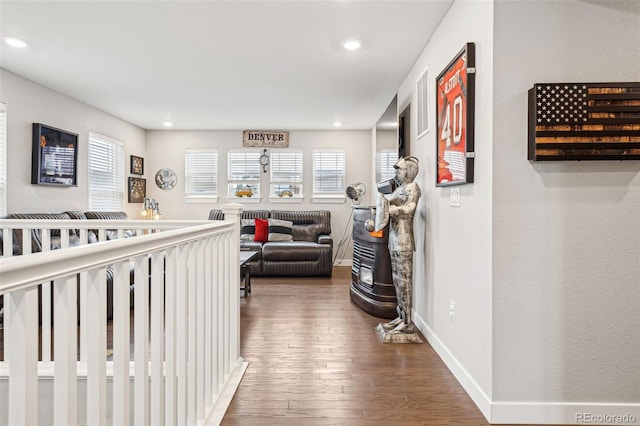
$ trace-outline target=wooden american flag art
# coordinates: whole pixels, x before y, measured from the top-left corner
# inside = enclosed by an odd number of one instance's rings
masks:
[[[528,137],[528,159],[536,161],[575,160],[640,160],[640,82],[628,82],[624,83],[537,83],[528,93],[529,110]]]

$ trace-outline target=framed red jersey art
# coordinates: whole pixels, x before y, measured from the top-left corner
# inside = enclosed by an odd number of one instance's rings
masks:
[[[436,157],[437,161],[436,186],[447,186],[473,183],[474,140],[474,102],[475,80],[475,43],[467,43],[464,47],[436,78],[437,123],[436,144]]]

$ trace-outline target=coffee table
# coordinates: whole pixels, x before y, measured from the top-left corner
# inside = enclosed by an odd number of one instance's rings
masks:
[[[243,285],[239,290],[244,291],[244,296],[247,297],[251,292],[251,283],[250,268],[249,261],[253,259],[257,255],[258,251],[250,251],[240,250],[240,280]]]

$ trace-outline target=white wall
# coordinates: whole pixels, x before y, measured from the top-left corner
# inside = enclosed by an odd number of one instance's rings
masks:
[[[88,211],[87,156],[88,134],[90,130],[125,142],[125,166],[128,177],[129,165],[129,155],[145,156],[145,134],[144,130],[108,114],[30,81],[0,68],[0,101],[7,104],[7,213],[48,212],[61,212],[67,210]],[[31,184],[31,165],[32,125],[35,121],[78,134],[78,146],[77,187],[55,187]],[[126,203],[125,194],[125,209],[131,216],[140,206]]]
[[[640,280],[640,161],[622,161],[534,163],[527,161],[527,90],[539,82],[638,81],[640,66],[640,2],[555,1],[456,1],[398,91],[398,110],[412,104],[411,153],[420,157],[422,198],[415,221],[417,244],[414,286],[415,321],[485,415],[494,423],[576,423],[578,413],[635,415],[636,423],[640,418]],[[449,207],[450,188],[435,188],[435,77],[467,40],[476,42],[476,73],[475,183],[462,186],[461,208]],[[428,66],[430,75],[430,133],[416,140],[416,80]],[[456,322],[448,321],[449,300],[456,303]]]
[[[640,161],[593,161],[536,163],[527,161],[527,91],[536,82],[605,82],[639,81],[640,73],[640,2],[606,2],[607,6],[581,1],[500,1],[495,4],[494,87],[493,234],[493,397],[495,401],[546,403],[639,403],[640,393]],[[616,7],[635,9],[634,13]]]
[[[342,203],[315,203],[311,202],[312,186],[312,150],[316,148],[336,148],[345,150],[347,166],[346,173],[346,183],[370,182],[372,170],[369,160],[372,156],[371,145],[371,132],[367,130],[355,131],[289,131],[289,149],[303,149],[304,187],[304,198],[303,203],[273,202],[268,199],[269,177],[269,170],[261,176],[262,199],[257,204],[255,199],[227,199],[226,194],[227,170],[227,149],[242,149],[242,131],[147,131],[147,156],[144,161],[147,174],[147,193],[159,202],[164,219],[206,219],[210,210],[219,208],[223,204],[229,202],[239,202],[245,205],[244,209],[317,210],[330,210],[332,214],[332,232],[334,239],[334,254],[338,243],[344,235],[348,238],[351,233],[351,224],[350,217],[352,210],[350,201]],[[219,186],[220,196],[218,203],[194,204],[184,204],[184,152],[185,148],[217,148],[219,157]],[[174,189],[167,191],[157,188],[152,177],[159,168],[170,168],[177,173],[179,181]],[[340,259],[343,253],[350,264],[352,253],[351,244],[340,249]],[[370,203],[368,193],[362,205]]]
[[[419,158],[421,171],[417,178],[422,191],[422,197],[414,220],[417,249],[414,264],[414,308],[416,324],[458,377],[476,402],[485,412],[492,390],[491,361],[491,310],[492,148],[493,32],[493,4],[488,1],[455,1],[400,88],[398,94],[398,111],[411,104],[411,124],[410,153]],[[436,119],[435,78],[468,41],[476,44],[476,69],[475,183],[461,186],[461,207],[451,207],[449,203],[451,188],[435,188],[435,151],[436,135],[434,130]],[[428,66],[429,72],[429,132],[417,140],[417,108],[416,85],[418,79]],[[457,305],[455,322],[450,321],[448,311],[451,300]]]

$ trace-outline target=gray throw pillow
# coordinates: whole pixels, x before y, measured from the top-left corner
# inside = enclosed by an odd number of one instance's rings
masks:
[[[268,237],[268,241],[293,241],[293,231],[292,233],[293,222],[284,220],[272,219],[268,219],[268,228],[269,232]]]
[[[241,219],[241,230],[240,241],[254,241],[255,233],[255,223],[254,219]]]

